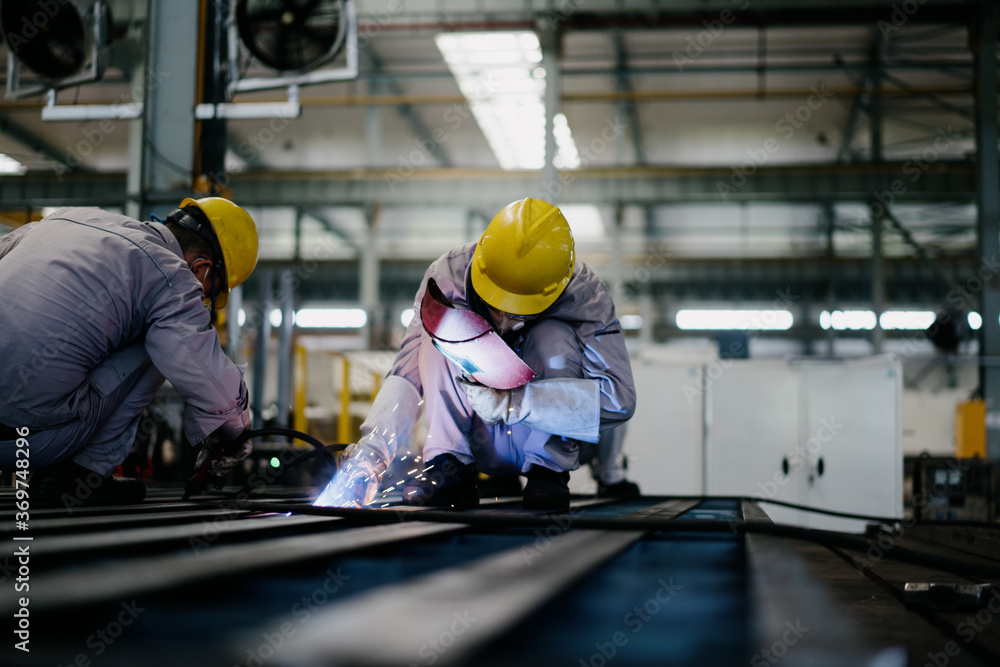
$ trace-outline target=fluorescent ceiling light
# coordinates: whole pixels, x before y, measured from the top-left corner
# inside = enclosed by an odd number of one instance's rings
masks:
[[[277,309],[273,309],[270,314],[269,319],[272,327],[277,328],[281,326],[282,320],[282,314],[281,310]]]
[[[15,159],[5,154],[0,153],[0,174],[24,174],[27,169],[24,165]]]
[[[729,310],[679,310],[676,316],[676,324],[678,328],[685,330],[786,330],[792,327],[794,319],[791,312],[786,310],[753,310],[749,309]]]
[[[840,311],[839,310],[831,312],[823,311],[820,315],[819,319],[821,328],[825,330],[832,328],[836,330],[873,330],[876,325],[876,317],[873,311],[866,310]]]
[[[569,225],[575,241],[588,241],[604,240],[606,236],[606,228],[602,216],[598,207],[593,205],[565,205],[559,207]]]
[[[543,59],[537,35],[529,30],[513,32],[442,33],[435,36],[435,41],[497,159],[503,169],[541,169],[545,162],[545,108],[543,103],[545,87],[544,69],[537,65]],[[567,120],[563,114],[557,114],[554,119],[556,154],[553,161],[557,168],[568,169],[578,168],[582,163]]]
[[[879,320],[880,327],[885,330],[925,330],[933,324],[936,318],[936,314],[932,311],[885,311],[880,315]]]
[[[313,309],[302,309],[297,312],[295,318],[295,324],[301,328],[363,328],[367,322],[367,315],[363,309],[353,308],[345,308],[341,309],[333,308],[327,309],[315,308]]]
[[[980,314],[976,312],[970,312],[967,317],[970,328],[974,330],[979,330],[982,325],[982,318]]]
[[[619,320],[623,329],[630,330],[637,330],[642,327],[644,320],[641,315],[622,315]]]

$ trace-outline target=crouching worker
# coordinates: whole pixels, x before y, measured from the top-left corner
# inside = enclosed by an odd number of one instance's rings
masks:
[[[90,208],[65,208],[0,238],[0,388],[0,470],[11,471],[26,456],[31,474],[31,505],[67,506],[138,503],[146,496],[141,481],[109,477],[131,450],[141,414],[167,378],[185,401],[185,433],[191,443],[204,442],[215,474],[224,474],[249,453],[250,443],[234,446],[230,443],[251,426],[247,390],[240,370],[223,352],[208,309],[225,307],[230,289],[244,282],[258,262],[258,239],[255,223],[246,211],[224,198],[185,199],[162,225]]]
[[[329,506],[362,506],[372,501],[386,469],[417,420],[422,402],[427,412],[428,434],[423,450],[425,472],[408,481],[403,490],[404,504],[464,508],[478,505],[477,479],[479,470],[493,474],[523,474],[526,478],[523,497],[526,508],[565,511],[569,506],[569,471],[578,468],[580,443],[598,443],[600,432],[628,420],[634,411],[635,392],[623,334],[611,296],[600,279],[584,264],[575,260],[574,241],[568,224],[558,207],[530,198],[512,203],[497,214],[478,242],[453,249],[429,266],[415,300],[415,312],[394,365],[361,428],[362,440],[349,448],[340,469],[314,504]],[[538,377],[519,387],[503,391],[465,380],[462,368],[440,352],[422,325],[419,309],[431,278],[452,307],[472,311],[483,317]]]

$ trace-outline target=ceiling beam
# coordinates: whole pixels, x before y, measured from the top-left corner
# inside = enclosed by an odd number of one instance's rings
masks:
[[[54,162],[61,167],[60,173],[67,171],[73,172],[85,170],[79,160],[76,164],[71,164],[65,151],[60,151],[41,137],[16,122],[6,115],[0,113],[0,132],[6,135],[47,160]]]
[[[432,131],[424,122],[411,103],[403,101],[397,105],[397,112],[409,126],[421,148],[437,159],[441,166],[452,167],[453,163],[440,142],[431,140]],[[363,51],[374,74],[381,74],[384,70],[382,60],[370,44]],[[395,79],[387,79],[382,83],[388,90],[390,94],[399,97],[405,97],[405,91]]]
[[[893,196],[896,204],[935,202],[968,203],[975,199],[975,166],[968,162],[940,162],[930,165],[913,180],[914,165],[900,162],[866,163],[854,165],[814,164],[759,167],[753,175],[737,179],[731,167],[638,167],[592,168],[563,172],[561,203],[616,204],[623,201],[637,206],[697,203],[775,202],[779,203],[870,202],[875,192]],[[506,171],[498,169],[455,168],[451,169],[418,169],[404,176],[396,169],[379,169],[328,171],[247,171],[231,175],[234,199],[247,206],[301,206],[362,205],[378,201],[387,206],[463,206],[495,211],[524,196],[547,196],[539,191],[536,171]],[[0,177],[0,201],[10,208],[64,205],[121,206],[126,199],[124,173],[63,175],[43,174]],[[905,183],[905,191],[893,195],[893,184]],[[177,197],[187,193],[165,193],[164,203]]]

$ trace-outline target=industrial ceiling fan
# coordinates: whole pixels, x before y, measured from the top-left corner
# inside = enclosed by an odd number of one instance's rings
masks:
[[[335,57],[344,46],[347,24],[345,0],[239,0],[236,9],[236,24],[241,39],[249,52],[263,64],[281,72],[303,72],[313,69]]]
[[[3,0],[0,4],[0,27],[11,56],[8,60],[7,98],[13,99],[41,93],[48,90],[65,88],[100,79],[106,66],[105,49],[110,42],[112,20],[108,3],[103,0],[65,0],[58,2],[42,0]],[[23,86],[20,77],[22,68],[33,74],[38,80]]]

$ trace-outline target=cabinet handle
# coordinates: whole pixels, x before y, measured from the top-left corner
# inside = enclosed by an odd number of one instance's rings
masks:
[[[818,461],[817,468],[817,475],[821,477],[824,473],[825,467],[824,460],[821,456]]]
[[[784,457],[782,461],[782,472],[786,477],[789,473],[789,463],[787,457]]]

